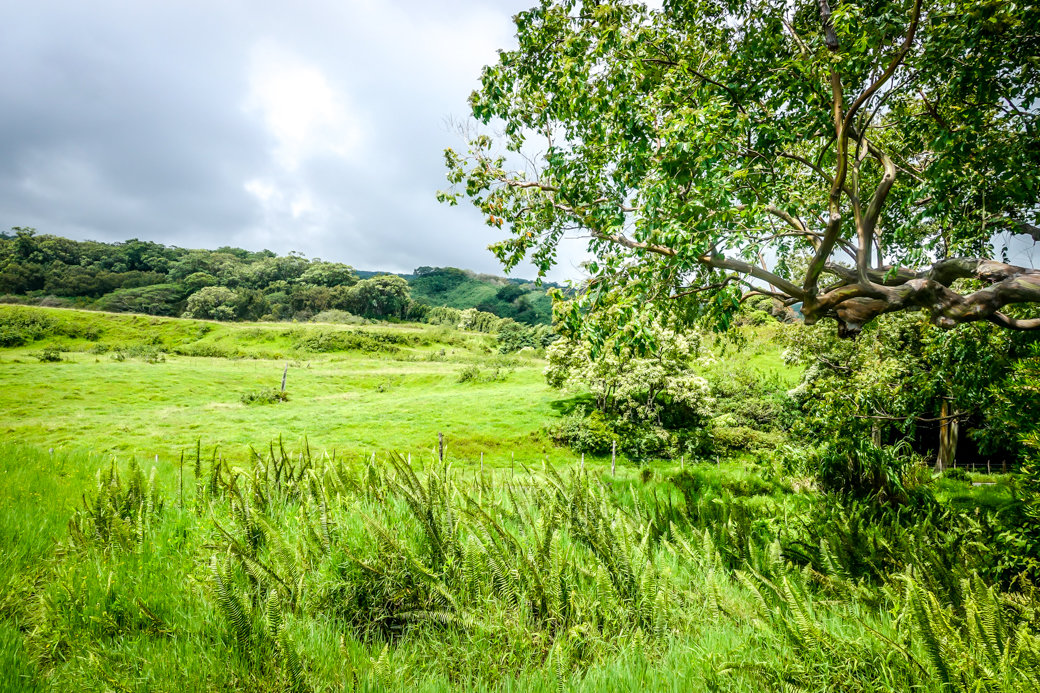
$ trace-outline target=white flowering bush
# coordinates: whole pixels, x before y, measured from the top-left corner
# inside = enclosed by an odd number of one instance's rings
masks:
[[[594,358],[590,347],[587,343],[561,339],[549,346],[546,352],[548,363],[545,373],[548,384],[558,389],[574,391],[588,390],[593,397],[596,409],[632,422],[648,422],[660,425],[675,417],[694,420],[707,416],[712,405],[707,381],[697,373],[702,366],[698,354],[700,339],[696,333],[686,335],[658,327],[655,331],[656,350],[653,354],[638,356],[609,344]]]

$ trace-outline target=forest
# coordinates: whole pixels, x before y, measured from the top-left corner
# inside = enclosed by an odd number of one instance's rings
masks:
[[[19,302],[87,308],[113,312],[129,312],[223,320],[308,320],[326,311],[344,311],[361,318],[422,320],[432,307],[472,308],[528,325],[547,324],[552,311],[546,289],[522,280],[499,278],[451,268],[419,267],[412,276],[358,271],[343,263],[309,259],[293,252],[283,257],[267,250],[255,252],[226,246],[213,250],[185,249],[134,239],[119,243],[83,241],[36,233],[36,229],[18,227],[0,234],[0,302]]]

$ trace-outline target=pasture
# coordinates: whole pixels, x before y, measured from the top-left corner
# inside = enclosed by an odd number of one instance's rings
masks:
[[[30,340],[0,351],[0,690],[134,691],[231,690],[271,691],[939,690],[1033,690],[1038,680],[1035,596],[1003,592],[978,576],[991,568],[994,528],[976,509],[1001,509],[1009,499],[1004,481],[977,493],[967,479],[939,479],[935,490],[965,512],[938,503],[924,507],[908,522],[900,510],[841,503],[816,491],[812,479],[783,464],[780,450],[709,460],[630,461],[580,456],[553,444],[545,429],[583,398],[546,387],[539,353],[498,354],[492,336],[430,326],[231,324],[57,310],[26,312],[4,324]],[[797,382],[766,332],[743,343],[713,343],[721,363],[753,364],[764,377]],[[287,362],[287,402],[276,397]],[[439,431],[447,437],[445,460],[435,451]]]

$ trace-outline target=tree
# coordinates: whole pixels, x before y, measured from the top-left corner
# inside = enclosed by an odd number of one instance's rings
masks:
[[[355,314],[375,318],[402,317],[410,301],[409,287],[407,281],[397,275],[378,275],[355,283],[344,301],[346,309]]]
[[[183,317],[187,318],[208,319],[227,321],[233,320],[237,317],[236,308],[239,297],[234,291],[222,286],[209,286],[201,289],[190,296],[187,301],[187,305]]]
[[[976,459],[996,457],[999,462],[1017,461],[1020,450],[1009,417],[998,403],[1016,401],[1017,412],[1029,416],[1032,408],[1018,396],[1022,388],[1008,376],[1037,341],[1035,333],[1017,334],[984,322],[942,330],[904,314],[887,316],[873,322],[856,341],[838,340],[833,329],[795,328],[785,332],[786,360],[806,366],[800,385],[791,392],[806,416],[801,425],[808,437],[818,442],[832,442],[850,452],[856,440],[867,439],[879,444],[905,443],[907,448],[935,459],[937,472],[955,464],[958,447]]]
[[[299,282],[330,287],[343,285],[351,286],[357,283],[358,278],[352,267],[341,263],[313,260],[304,272],[299,277]]]
[[[515,17],[519,45],[486,69],[470,103],[475,119],[502,132],[471,131],[467,152],[445,151],[451,189],[438,196],[451,205],[468,196],[493,227],[508,229],[510,236],[490,247],[508,269],[529,256],[544,276],[565,233],[575,230],[588,237],[590,282],[565,320],[577,329],[589,311],[612,305],[616,319],[635,319],[643,304],[716,316],[724,323],[748,295],[767,295],[799,308],[807,323],[833,317],[846,337],[884,313],[923,309],[942,328],[983,319],[1011,329],[1040,329],[1033,304],[1040,302],[1040,271],[994,260],[994,237],[1027,234],[1039,241],[1040,116],[1040,4],[993,0],[857,0],[831,4],[826,0],[666,0],[659,11],[617,0],[542,0],[539,6]]]

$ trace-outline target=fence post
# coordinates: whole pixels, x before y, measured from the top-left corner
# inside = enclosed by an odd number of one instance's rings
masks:
[[[444,436],[442,432],[438,432],[438,443],[439,459],[442,463],[444,459]]]
[[[289,363],[287,362],[283,371],[283,374],[281,382],[281,392],[285,392],[286,388],[287,374]]]
[[[614,476],[616,467],[616,440],[612,441],[611,462],[611,475]]]

